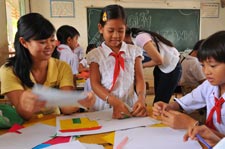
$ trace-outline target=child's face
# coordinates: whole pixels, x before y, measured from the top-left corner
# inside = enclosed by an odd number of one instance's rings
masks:
[[[213,85],[225,86],[225,63],[217,62],[214,58],[210,58],[202,62],[202,67],[203,71],[205,74],[207,80]]]
[[[121,19],[112,19],[108,20],[104,26],[103,28],[99,23],[99,32],[102,34],[106,44],[108,46],[112,49],[120,49],[121,44],[124,39],[125,35],[126,26],[123,20]]]
[[[78,44],[78,37],[80,36],[75,35],[77,36],[72,37],[74,38],[69,37],[67,41],[68,46],[73,50],[76,48],[77,48]]]

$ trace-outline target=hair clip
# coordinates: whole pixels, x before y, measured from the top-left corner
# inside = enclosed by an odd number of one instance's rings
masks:
[[[102,21],[105,22],[107,21],[107,15],[105,11],[103,14]]]

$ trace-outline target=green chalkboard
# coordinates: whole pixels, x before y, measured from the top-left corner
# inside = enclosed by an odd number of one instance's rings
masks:
[[[151,9],[147,8],[143,9],[130,8],[126,8],[125,10],[127,17],[127,23],[129,27],[133,27],[142,28],[156,32],[162,35],[174,43],[175,47],[180,51],[182,51],[188,48],[192,49],[194,44],[199,40],[200,16],[200,10],[196,9]],[[100,35],[98,31],[98,27],[97,26],[100,18],[101,8],[87,8],[88,36],[88,43],[95,43],[100,44]]]

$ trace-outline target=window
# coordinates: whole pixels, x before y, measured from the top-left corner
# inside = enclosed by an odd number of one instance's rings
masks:
[[[9,46],[8,44],[9,50],[9,56],[13,56],[14,52],[15,52],[13,44],[14,42],[14,38],[17,31],[17,22],[20,16],[24,14],[25,14],[25,0],[6,0],[6,6],[7,22],[7,32],[8,40]]]

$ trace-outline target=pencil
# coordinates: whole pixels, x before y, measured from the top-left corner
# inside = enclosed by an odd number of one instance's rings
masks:
[[[208,149],[212,149],[212,147],[201,137],[198,133],[196,136],[200,142],[204,144]]]

